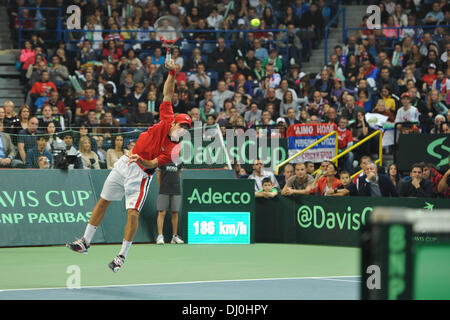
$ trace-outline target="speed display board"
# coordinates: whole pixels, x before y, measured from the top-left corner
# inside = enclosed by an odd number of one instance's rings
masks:
[[[228,179],[215,180],[207,179],[203,180],[195,179],[184,179],[182,187],[183,193],[183,208],[185,235],[187,235],[186,241],[190,244],[248,244],[254,241],[254,180]]]

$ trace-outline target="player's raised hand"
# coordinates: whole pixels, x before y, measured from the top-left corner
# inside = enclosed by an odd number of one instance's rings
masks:
[[[168,70],[174,70],[176,69],[174,61],[171,58],[169,61],[165,61],[165,65]]]

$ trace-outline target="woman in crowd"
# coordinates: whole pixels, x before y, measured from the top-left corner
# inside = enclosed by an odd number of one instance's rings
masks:
[[[54,157],[58,154],[63,150],[65,149],[65,142],[56,135],[56,126],[55,122],[51,121],[47,123],[46,131],[48,135],[49,140],[47,142],[46,148],[53,156]]]
[[[119,135],[118,135],[113,138],[113,142],[111,148],[107,150],[106,157],[107,169],[113,169],[114,165],[122,155],[124,155],[127,151],[124,147],[124,140],[123,136]]]
[[[9,100],[4,103],[4,106],[5,116],[3,120],[4,126],[4,131],[7,133],[15,133],[20,126],[20,122],[17,116],[16,116],[14,103]]]
[[[79,146],[79,150],[81,154],[83,165],[85,169],[100,169],[99,163],[99,159],[96,153],[92,151],[90,138],[88,136],[84,136],[80,138]]]
[[[392,163],[388,168],[388,175],[395,187],[398,189],[400,178],[397,166],[395,163]]]
[[[317,174],[314,181],[314,188],[310,193],[323,196],[328,196],[336,193],[336,190],[341,184],[340,180],[336,176],[338,171],[337,167],[333,162],[329,162],[326,171],[324,171],[322,175]]]

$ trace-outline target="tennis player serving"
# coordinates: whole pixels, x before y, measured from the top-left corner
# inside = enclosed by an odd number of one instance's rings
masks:
[[[122,267],[135,235],[138,227],[138,217],[147,196],[149,186],[156,168],[173,161],[179,161],[180,148],[179,139],[191,125],[191,117],[186,114],[178,114],[175,118],[172,106],[172,97],[174,92],[176,71],[174,62],[170,60],[165,63],[166,68],[170,70],[163,89],[163,100],[160,106],[160,122],[150,127],[145,132],[141,133],[135,145],[130,154],[122,156],[116,163],[105,181],[99,200],[93,210],[82,238],[65,245],[75,252],[87,254],[92,239],[105,214],[107,208],[112,201],[120,201],[125,194],[125,205],[128,212],[128,219],[125,227],[122,247],[118,255],[108,265],[113,272],[117,272]]]

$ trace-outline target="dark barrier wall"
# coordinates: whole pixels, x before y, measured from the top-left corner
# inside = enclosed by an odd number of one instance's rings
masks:
[[[109,172],[108,170],[77,170],[64,172],[55,170],[0,170],[0,246],[54,245],[67,243],[83,234],[93,208],[101,192],[103,184]],[[256,198],[254,220],[255,242],[295,243],[352,246],[358,246],[358,236],[362,225],[366,224],[372,211],[375,206],[389,206],[415,208],[425,214],[430,210],[437,208],[450,208],[450,201],[442,199],[404,198],[329,197],[310,196],[288,197],[279,196],[272,200]],[[100,227],[93,240],[94,243],[121,243],[127,216],[124,207],[124,201],[111,203]],[[147,199],[139,219],[139,228],[134,242],[154,242],[156,237],[156,200],[158,192],[157,180],[152,181]],[[184,170],[181,179],[234,179],[234,172],[230,170]],[[167,240],[171,235],[171,227],[170,214],[167,214],[164,226],[164,235]],[[183,208],[180,209],[179,233],[184,237],[183,222]]]
[[[408,134],[404,135],[400,135],[398,143],[399,149],[397,165],[401,171],[410,171],[412,164],[422,162],[431,163],[437,166],[445,168],[449,167],[450,151],[450,135],[446,134]]]
[[[15,246],[63,244],[83,235],[84,231],[92,210],[99,197],[109,170],[73,170],[69,171],[49,170],[44,171],[18,170],[0,170],[0,246]],[[93,239],[93,243],[122,243],[123,233],[127,218],[124,200],[117,202],[112,202],[107,211],[104,219]],[[150,190],[145,204],[139,219],[139,227],[134,242],[153,242],[156,238],[156,200],[159,190],[155,176],[150,186]],[[227,170],[187,170],[182,173],[182,178],[217,179],[231,179],[235,177],[233,171]],[[167,238],[171,235],[170,213],[166,218],[164,226],[164,234]]]
[[[450,201],[443,199],[409,198],[384,198],[362,197],[328,197],[310,196],[288,197],[278,196],[273,200],[257,198],[255,207],[256,213],[256,242],[291,243],[350,246],[359,246],[359,236],[361,227],[366,224],[375,206],[382,206],[414,208],[424,214],[438,208],[450,208]]]

